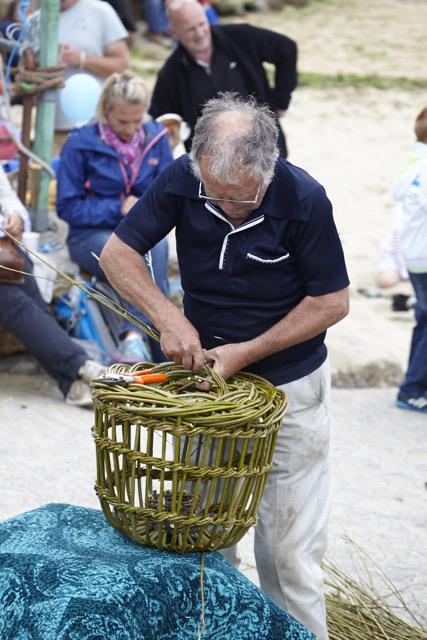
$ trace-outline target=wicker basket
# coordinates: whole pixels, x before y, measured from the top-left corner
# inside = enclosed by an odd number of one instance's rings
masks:
[[[153,372],[165,372],[169,380],[154,385],[126,384],[106,384],[97,380],[92,383],[95,408],[95,424],[93,428],[97,459],[97,477],[95,489],[107,520],[121,532],[142,545],[180,552],[215,550],[236,544],[252,525],[256,524],[257,512],[272,460],[277,433],[287,406],[285,394],[260,377],[249,374],[238,374],[226,382],[209,370],[214,381],[212,390],[208,392],[198,390],[194,384],[204,378],[171,363],[155,365]],[[148,362],[133,366],[113,365],[107,373],[130,373],[149,367]]]

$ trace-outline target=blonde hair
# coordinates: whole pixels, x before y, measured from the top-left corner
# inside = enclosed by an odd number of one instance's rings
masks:
[[[415,122],[415,128],[414,128],[416,136],[417,141],[427,143],[427,107],[425,107],[418,115]]]
[[[121,73],[113,73],[105,81],[96,109],[96,117],[99,122],[105,122],[106,115],[118,104],[131,105],[142,105],[146,111],[149,103],[149,92],[144,80],[132,72],[127,70]]]

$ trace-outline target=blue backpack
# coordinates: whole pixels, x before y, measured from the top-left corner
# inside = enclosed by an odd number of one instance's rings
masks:
[[[107,298],[115,305],[123,306],[122,300],[110,285],[94,278],[90,281],[82,281],[85,291],[74,284],[68,292],[59,297],[55,305],[55,315],[58,321],[74,341],[81,345],[90,359],[96,360],[108,365],[114,361],[113,355],[117,351],[123,321],[122,317],[106,306],[100,301]]]

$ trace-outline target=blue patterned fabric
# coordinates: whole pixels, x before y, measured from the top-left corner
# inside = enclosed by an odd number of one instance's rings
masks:
[[[206,640],[311,640],[315,637],[278,606],[237,570],[221,555],[215,552],[205,552],[203,579],[205,630],[199,634],[198,626],[201,621],[201,553],[183,555],[140,546],[123,536],[108,524],[101,511],[63,504],[51,504],[0,523],[0,639],[5,640],[190,640],[199,638]]]

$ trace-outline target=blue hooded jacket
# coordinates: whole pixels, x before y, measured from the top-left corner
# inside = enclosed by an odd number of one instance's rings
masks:
[[[72,130],[62,150],[58,172],[57,197],[57,210],[59,217],[67,222],[69,226],[68,238],[84,233],[91,229],[109,229],[113,231],[122,219],[121,208],[123,200],[127,195],[142,196],[148,187],[164,168],[172,162],[173,158],[166,129],[161,124],[150,122],[142,124],[146,137],[146,153],[135,181],[127,193],[125,181],[116,151],[101,138],[98,124],[91,124]]]

